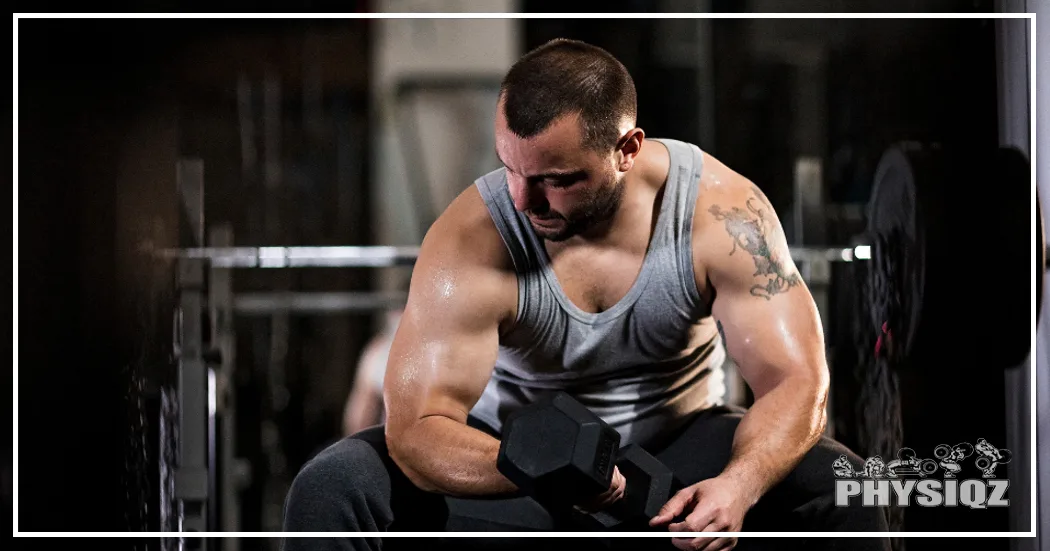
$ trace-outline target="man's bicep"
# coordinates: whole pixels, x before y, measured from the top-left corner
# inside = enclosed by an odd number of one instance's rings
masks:
[[[812,297],[791,257],[782,226],[774,209],[761,191],[750,182],[716,194],[702,205],[704,220],[703,254],[706,274],[714,295],[713,314],[723,327],[728,351],[738,365],[742,375],[757,396],[762,395],[785,377],[791,375],[819,375],[824,366],[822,329]]]
[[[408,424],[426,416],[439,415],[463,421],[487,384],[498,353],[499,303],[499,284],[495,276],[483,269],[434,267],[417,267],[408,302],[391,346],[384,386],[389,423],[393,425]]]

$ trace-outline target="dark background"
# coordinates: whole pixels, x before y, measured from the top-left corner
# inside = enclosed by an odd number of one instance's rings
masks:
[[[147,414],[150,397],[173,380],[171,309],[174,299],[170,266],[150,261],[136,249],[145,237],[159,246],[185,246],[171,168],[180,156],[200,156],[206,165],[206,211],[232,224],[239,245],[371,244],[367,189],[370,126],[366,111],[370,22],[366,20],[21,20],[18,24],[18,299],[19,531],[149,531],[155,511],[142,505],[157,499],[147,449],[157,427]],[[557,36],[572,36],[607,48],[625,63],[639,86],[640,126],[650,134],[695,142],[760,185],[780,211],[790,212],[795,158],[807,154],[823,159],[828,203],[864,205],[879,156],[893,142],[912,140],[994,147],[998,144],[994,28],[989,20],[712,20],[714,129],[702,127],[698,98],[704,90],[697,68],[662,62],[650,46],[666,28],[653,20],[524,20],[523,51]],[[242,319],[238,358],[247,368],[237,382],[245,415],[238,444],[246,456],[261,463],[259,416],[268,415],[279,429],[288,464],[282,473],[259,470],[244,495],[243,531],[260,530],[263,506],[275,498],[265,487],[266,476],[287,477],[337,430],[342,403],[371,319],[350,315],[333,320],[294,319],[289,330],[289,361],[307,368],[289,371],[289,405],[277,414],[252,398],[262,393],[258,366],[266,363],[269,324]],[[905,399],[905,441],[917,449],[979,437],[1005,441],[1003,377],[964,367],[967,350],[939,346],[950,339],[968,339],[975,328],[961,323],[934,329]],[[279,158],[296,183],[267,194],[259,167],[242,167],[237,135],[236,75],[240,73],[260,85],[268,73],[281,85],[282,148]],[[305,270],[238,276],[237,289],[372,289],[367,270]],[[851,362],[848,295],[837,295],[830,342],[841,350],[837,436],[856,449]],[[908,511],[908,530],[1006,531],[1006,510],[956,511],[941,509]],[[325,68],[321,122],[312,124],[306,115],[301,75],[304,44],[321,42]],[[817,48],[828,57],[817,82],[797,63],[793,48]],[[979,303],[990,292],[961,277],[937,283]],[[855,220],[829,227],[826,245],[844,244],[862,229]],[[992,2],[937,2],[930,10],[991,12]],[[819,91],[819,121],[798,108],[799,90]],[[564,3],[525,1],[525,11],[559,11]],[[639,11],[637,2],[602,2],[606,11]],[[1005,540],[971,539],[983,549],[1006,549]],[[964,181],[951,193],[976,194],[986,190]],[[980,407],[960,405],[966,395],[980,395]],[[714,1],[715,10],[743,11]],[[172,2],[151,4],[150,9],[167,10]],[[245,539],[244,550],[265,542]],[[951,381],[951,395],[938,394]]]

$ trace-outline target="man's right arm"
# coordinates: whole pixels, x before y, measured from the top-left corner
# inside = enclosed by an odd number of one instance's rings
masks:
[[[427,234],[414,267],[408,301],[391,347],[383,391],[387,413],[386,438],[391,458],[414,484],[422,489],[456,496],[493,496],[513,493],[518,489],[495,468],[500,441],[466,424],[468,414],[484,390],[497,358],[499,331],[503,321],[513,318],[518,293],[513,273],[507,269],[507,252],[473,186],[458,197]]]

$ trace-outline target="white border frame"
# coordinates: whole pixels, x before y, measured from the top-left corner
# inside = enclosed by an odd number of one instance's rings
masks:
[[[1038,520],[1036,385],[1036,317],[1034,300],[1031,312],[1032,329],[1031,410],[1032,415],[1031,432],[1031,529],[1027,532],[830,532],[706,532],[699,533],[625,532],[608,534],[585,532],[349,532],[18,532],[18,210],[18,21],[22,18],[140,19],[148,18],[195,19],[306,19],[329,18],[374,19],[657,19],[687,18],[708,19],[1029,19],[1030,23],[1030,145],[1032,220],[1032,236],[1036,232],[1035,217],[1037,149],[1036,144],[1036,86],[1037,48],[1036,17],[1034,13],[695,13],[544,13],[540,14],[466,12],[460,13],[285,13],[242,14],[238,13],[198,14],[170,13],[63,13],[13,13],[13,116],[14,120],[13,205],[13,262],[14,266],[13,313],[15,321],[13,331],[13,460],[12,464],[13,532],[14,537],[176,537],[322,537],[345,536],[412,537],[609,537],[707,537],[713,535],[748,537],[926,537],[943,538],[953,536],[980,537],[1035,537]],[[1033,270],[1030,292],[1035,296],[1036,277]],[[1036,260],[1034,247],[1029,264],[1035,265]]]

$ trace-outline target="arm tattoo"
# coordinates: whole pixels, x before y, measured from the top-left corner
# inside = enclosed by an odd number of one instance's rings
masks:
[[[730,256],[740,247],[750,253],[755,263],[756,269],[753,275],[761,281],[750,288],[751,294],[769,300],[773,295],[785,292],[801,283],[798,273],[789,272],[779,251],[770,246],[770,236],[778,237],[779,230],[770,214],[772,207],[764,195],[756,186],[752,185],[753,196],[746,201],[746,209],[734,206],[727,210],[715,205],[708,210],[717,220],[725,222],[726,231],[733,237],[734,243]]]

